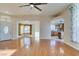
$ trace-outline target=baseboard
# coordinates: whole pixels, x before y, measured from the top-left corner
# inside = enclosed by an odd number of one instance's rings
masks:
[[[64,41],[64,43],[75,49],[79,51],[79,48],[76,47]]]
[[[0,40],[1,42],[6,41],[10,41],[12,39],[9,39],[5,40]]]
[[[49,38],[39,38],[42,39],[52,39],[48,37]]]
[[[52,40],[50,39],[46,39],[42,38],[44,39],[39,39],[42,40]]]

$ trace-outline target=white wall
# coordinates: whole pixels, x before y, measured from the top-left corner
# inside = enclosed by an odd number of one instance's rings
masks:
[[[40,39],[51,39],[51,32],[50,23],[50,19],[48,18],[44,18],[40,20]]]
[[[18,34],[17,28],[18,30],[18,24],[17,26],[18,20],[17,22],[16,18],[12,17],[11,21],[12,19],[12,39],[14,39],[18,38],[17,34]]]
[[[71,25],[72,27],[71,22],[71,18],[70,14],[71,16],[69,9],[65,11],[62,15],[64,17],[65,21],[64,34],[64,42],[69,45],[78,50],[79,50],[79,44],[77,44],[73,42],[71,42],[71,34],[72,36],[71,29]]]
[[[39,21],[40,24],[37,25],[33,24],[35,26],[35,30],[33,30],[33,33],[34,31],[38,32],[38,29],[39,29],[40,35],[39,36],[40,36],[40,39],[50,39],[51,38],[50,21],[52,19],[49,16],[36,16],[35,14],[34,16],[27,16],[27,17],[26,16],[11,16],[11,21],[12,23],[11,23],[11,27],[13,27],[11,28],[11,37],[10,37],[11,39],[15,39],[18,38],[18,35],[17,34],[18,34],[18,24],[17,23],[18,23],[18,21],[21,21],[21,20],[29,20],[29,21]],[[34,28],[34,27],[33,28]],[[39,28],[38,27],[39,27]],[[6,39],[7,39],[7,38]]]
[[[71,18],[70,14],[71,16],[69,9],[67,9],[63,12],[62,13],[62,14],[56,18],[64,18],[64,42],[74,48],[78,50],[79,50],[79,44],[78,44],[71,42],[71,34],[72,36],[71,29],[71,25],[72,27],[71,22]]]
[[[30,17],[19,17],[19,16],[18,17],[15,17],[17,21],[18,20],[18,21],[23,21],[24,20],[24,21],[30,21],[30,22],[34,22],[35,23],[36,22],[36,23],[41,23],[36,25],[36,24],[32,24],[35,25],[35,28],[36,28],[35,31],[38,32],[38,29],[39,29],[40,35],[39,36],[40,36],[40,39],[50,39],[51,38],[50,21],[52,19],[50,17],[47,17],[47,16],[30,16]],[[38,21],[38,22],[35,21]],[[34,26],[33,26],[34,29]],[[38,28],[38,27],[40,27]],[[17,30],[15,29],[15,30]],[[34,30],[33,31],[34,32]],[[35,34],[34,35],[35,35]]]
[[[20,20],[19,22],[18,20],[17,26],[19,23],[24,24],[31,24],[32,26],[32,37],[35,37],[35,33],[38,32],[40,36],[40,25],[39,27],[40,23],[39,21],[34,21],[24,20]],[[18,31],[18,26],[16,30]],[[17,36],[20,36],[18,34],[17,32]]]

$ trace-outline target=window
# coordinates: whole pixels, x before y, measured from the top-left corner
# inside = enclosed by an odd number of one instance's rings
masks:
[[[9,33],[8,32],[8,26],[5,26],[4,29],[3,29],[5,34]]]
[[[73,4],[70,9],[71,13],[71,23],[72,27],[71,28],[72,32],[71,35],[72,33],[71,38],[72,36],[71,41],[74,42],[79,43],[79,4]]]
[[[24,33],[30,33],[30,26],[24,26]]]
[[[51,25],[51,30],[55,31],[56,29],[55,30],[55,25]]]

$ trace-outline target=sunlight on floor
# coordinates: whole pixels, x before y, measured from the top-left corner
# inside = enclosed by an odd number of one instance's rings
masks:
[[[5,50],[0,49],[0,56],[9,56],[13,54],[15,51],[16,53],[16,49],[3,49]]]

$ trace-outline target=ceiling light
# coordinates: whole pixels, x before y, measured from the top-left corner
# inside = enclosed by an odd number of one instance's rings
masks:
[[[32,7],[34,7],[34,5],[29,5]]]

